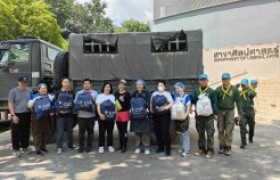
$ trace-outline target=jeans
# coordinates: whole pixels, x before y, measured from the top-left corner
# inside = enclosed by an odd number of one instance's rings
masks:
[[[99,147],[104,147],[105,145],[105,135],[107,131],[107,146],[110,147],[108,146],[113,146],[113,133],[115,122],[113,121],[100,120],[98,121],[99,125]]]
[[[188,130],[187,132],[181,133],[182,132],[177,132],[180,140],[181,146],[181,150],[186,153],[189,153],[190,151],[190,135]]]
[[[85,132],[86,130],[87,132],[87,142],[86,146],[87,148],[91,148],[92,146],[93,136],[94,122],[94,117],[90,118],[78,118],[79,132],[79,146],[80,148],[84,148]]]
[[[154,129],[156,137],[157,144],[159,149],[164,149],[164,146],[166,151],[170,151],[171,147],[171,137],[170,133],[171,119],[170,114],[164,114],[166,115],[161,115],[159,116],[155,115],[153,116],[154,124]]]
[[[73,147],[73,121],[74,121],[72,116],[58,116],[56,120],[56,138],[57,148],[61,148],[63,147],[63,143],[64,129],[66,128],[67,133],[68,147]]]
[[[18,125],[12,122],[11,127],[12,142],[12,146],[14,150],[18,150],[21,148],[26,148],[29,146],[30,136],[31,117],[31,114],[29,113],[16,113],[16,115],[19,119]]]

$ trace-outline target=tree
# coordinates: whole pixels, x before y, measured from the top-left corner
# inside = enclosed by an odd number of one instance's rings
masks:
[[[125,21],[121,24],[121,27],[117,27],[115,31],[118,32],[150,32],[150,28],[149,24],[142,23],[134,19],[130,19]]]
[[[67,42],[62,38],[61,34],[61,30],[57,23],[56,19],[53,15],[49,10],[47,5],[41,0],[0,0],[1,4],[1,8],[4,7],[6,11],[0,11],[0,16],[2,19],[7,21],[1,28],[1,33],[3,29],[8,29],[9,33],[0,38],[0,40],[7,39],[15,38],[18,36],[32,36],[37,37],[64,48],[67,48]],[[9,18],[10,15],[11,21]],[[4,6],[2,4],[6,4]]]

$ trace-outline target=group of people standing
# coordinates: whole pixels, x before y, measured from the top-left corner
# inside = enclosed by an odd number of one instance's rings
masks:
[[[130,131],[135,133],[135,154],[139,154],[142,152],[148,156],[150,153],[150,134],[153,128],[155,133],[157,144],[157,153],[163,153],[167,156],[171,156],[171,122],[174,121],[176,131],[180,140],[180,147],[179,152],[181,156],[186,157],[190,155],[190,138],[189,127],[190,121],[189,114],[193,112],[191,106],[195,105],[195,110],[196,128],[199,136],[198,143],[199,151],[194,155],[203,155],[210,159],[214,154],[214,135],[215,131],[214,120],[217,119],[217,126],[219,137],[220,154],[231,155],[232,135],[234,125],[238,120],[241,130],[241,148],[247,147],[246,132],[249,124],[249,141],[253,142],[255,120],[254,119],[254,98],[256,95],[255,89],[258,81],[251,81],[251,87],[247,79],[242,80],[241,84],[241,88],[240,92],[237,87],[230,84],[231,77],[229,73],[222,74],[222,85],[215,90],[208,86],[208,76],[205,74],[199,74],[199,85],[190,96],[184,91],[185,86],[181,81],[174,84],[174,92],[171,93],[165,90],[166,83],[163,79],[157,82],[157,90],[152,93],[146,90],[146,85],[144,80],[137,80],[135,84],[136,90],[131,95],[126,89],[127,82],[123,79],[118,82],[118,90],[114,93],[112,84],[105,82],[102,87],[100,93],[92,89],[92,81],[89,79],[83,79],[83,89],[75,93],[70,87],[70,80],[64,77],[61,82],[61,89],[54,95],[48,94],[48,86],[43,83],[39,84],[38,89],[38,94],[34,94],[27,87],[27,78],[23,76],[18,79],[18,86],[10,91],[9,96],[9,109],[13,120],[11,129],[12,135],[12,146],[15,154],[18,158],[23,154],[30,153],[29,145],[30,127],[32,123],[33,142],[37,156],[42,156],[49,151],[46,148],[46,142],[50,127],[50,119],[56,117],[56,138],[57,154],[63,153],[63,142],[64,132],[67,131],[67,149],[76,149],[73,143],[73,136],[74,114],[78,116],[79,136],[79,147],[77,148],[79,153],[88,152],[92,151],[93,133],[95,122],[97,119],[99,129],[98,152],[102,155],[107,149],[109,153],[115,151],[113,140],[113,131],[116,123],[119,134],[119,146],[117,149],[123,153],[127,152],[128,132],[128,123],[130,120]],[[234,118],[234,113],[235,103],[238,110],[238,117]],[[85,132],[87,132],[87,138],[85,144]]]

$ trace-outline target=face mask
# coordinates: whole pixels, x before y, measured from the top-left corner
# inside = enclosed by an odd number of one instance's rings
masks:
[[[165,89],[166,88],[162,86],[158,86],[158,91],[163,92]]]

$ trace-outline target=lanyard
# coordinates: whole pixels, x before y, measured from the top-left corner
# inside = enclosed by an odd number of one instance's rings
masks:
[[[199,89],[200,95],[205,93],[209,88],[208,85],[205,90],[202,91],[202,88],[200,86]]]
[[[248,89],[244,91],[242,89],[240,92],[240,96],[242,96],[244,100],[248,101],[247,100],[246,94],[249,90]]]
[[[232,93],[229,93],[229,91],[231,87],[231,84],[227,90],[224,89],[223,84],[222,86],[222,91],[224,92],[223,99],[224,99],[227,94],[229,97],[232,97]]]

